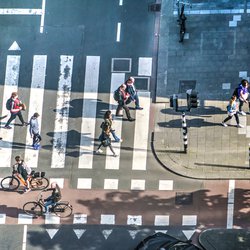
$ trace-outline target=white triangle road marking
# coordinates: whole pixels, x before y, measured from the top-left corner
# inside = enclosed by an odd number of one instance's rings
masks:
[[[73,229],[73,230],[75,233],[78,239],[80,239],[83,234],[84,234],[86,230],[84,229]]]
[[[107,240],[108,236],[109,237],[113,230],[103,230],[102,232],[106,240]]]
[[[134,239],[135,239],[136,234],[140,231],[138,230],[128,230],[129,233],[133,240]]]
[[[186,236],[187,240],[189,240],[195,232],[195,230],[182,230],[183,234]]]
[[[21,50],[17,42],[15,40],[11,46],[10,46],[8,50],[10,51]]]
[[[60,229],[46,229],[46,230],[48,233],[51,239],[53,239],[53,238],[58,231]]]

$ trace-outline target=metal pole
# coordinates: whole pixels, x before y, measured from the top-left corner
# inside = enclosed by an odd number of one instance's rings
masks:
[[[187,153],[188,143],[188,137],[187,135],[188,133],[186,121],[185,112],[183,112],[182,115],[182,122],[183,138],[184,148],[184,152]]]

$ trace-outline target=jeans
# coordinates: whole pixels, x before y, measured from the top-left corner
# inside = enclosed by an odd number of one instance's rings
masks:
[[[22,115],[21,111],[16,112],[18,113],[11,113],[11,116],[7,122],[5,126],[5,127],[9,126],[12,121],[16,118],[17,115],[20,121],[21,121],[22,125],[25,123]]]
[[[45,213],[46,212],[48,211],[48,207],[54,204],[55,204],[51,198],[50,200],[51,196],[50,196],[45,200],[47,200],[44,205],[45,209]]]
[[[39,143],[42,139],[40,135],[38,134],[33,134],[33,142],[32,146],[35,146],[35,144]]]
[[[126,104],[128,104],[134,100],[135,102],[135,107],[138,108],[140,107],[139,102],[139,98],[137,94],[137,93],[133,96],[133,100],[130,96],[126,102]]]
[[[115,141],[118,142],[120,141],[120,138],[115,134],[115,130],[110,130],[111,133]]]

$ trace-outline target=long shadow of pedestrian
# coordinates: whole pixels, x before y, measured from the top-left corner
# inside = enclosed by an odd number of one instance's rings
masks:
[[[221,109],[221,108],[216,107],[212,106],[208,106],[204,107],[200,107],[196,109],[191,109],[191,112],[187,111],[185,112],[187,116],[194,116],[211,117],[212,115],[221,114],[226,114],[226,111]],[[171,115],[175,115],[180,116],[181,114],[181,112],[177,112],[174,110],[170,108],[166,108],[168,109],[163,109],[162,108],[161,113]]]
[[[195,127],[212,126],[221,126],[221,123],[208,122],[201,118],[195,118],[191,119],[186,119],[187,125],[189,127]],[[182,120],[180,119],[176,119],[168,122],[160,122],[157,124],[161,127],[176,128],[181,128],[182,126]]]

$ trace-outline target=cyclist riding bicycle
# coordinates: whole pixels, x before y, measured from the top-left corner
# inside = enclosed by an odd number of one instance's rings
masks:
[[[44,190],[45,191],[52,191],[52,193],[49,197],[44,200],[45,202],[44,207],[45,205],[45,213],[49,212],[48,211],[48,207],[51,206],[55,205],[57,202],[61,200],[61,196],[62,197],[60,188],[56,182],[52,182],[51,184],[51,188]]]
[[[21,176],[25,181],[27,185],[24,192],[29,192],[31,190],[30,187],[30,177],[29,179],[31,172],[31,168],[27,166],[27,165],[24,161],[20,156],[16,156],[15,158],[16,162],[13,166],[13,174],[21,175]]]

